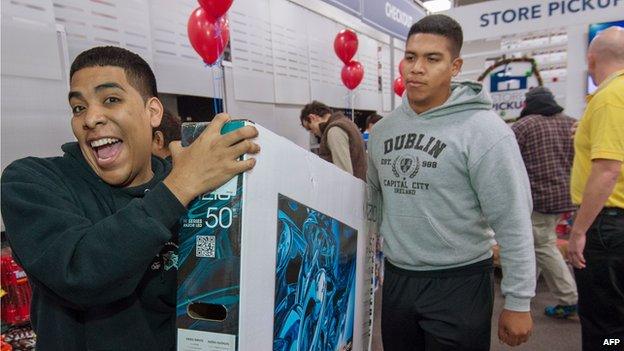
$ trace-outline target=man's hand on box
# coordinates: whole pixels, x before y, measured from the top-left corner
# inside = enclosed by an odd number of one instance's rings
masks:
[[[210,124],[190,146],[183,148],[179,142],[172,142],[169,147],[172,153],[173,167],[171,173],[163,182],[185,207],[194,198],[199,195],[216,189],[238,174],[249,170],[255,166],[255,158],[250,158],[243,160],[238,160],[242,154],[257,154],[261,148],[251,140],[259,134],[254,126],[247,126],[223,135],[220,132],[224,124],[230,120],[230,115],[223,113],[216,116]]]

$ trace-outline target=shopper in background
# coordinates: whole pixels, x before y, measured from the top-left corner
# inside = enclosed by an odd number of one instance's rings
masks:
[[[599,88],[589,97],[589,101],[574,138],[575,154],[571,179],[571,191],[573,203],[580,205],[571,232],[568,250],[568,256],[575,269],[575,274],[579,295],[579,313],[582,329],[583,350],[604,349],[604,339],[617,339],[624,343],[624,126],[624,28],[612,27],[598,34],[590,44],[587,55],[589,75]]]
[[[557,246],[557,236],[555,230],[562,213],[574,210],[570,195],[570,174],[574,153],[570,130],[576,120],[562,113],[563,107],[558,105],[551,91],[544,87],[536,87],[526,93],[525,107],[521,112],[519,120],[513,124],[512,129],[515,134],[530,181],[533,204],[532,220],[534,245],[537,265],[544,277],[550,291],[557,300],[558,305],[546,307],[545,312],[549,317],[564,318],[576,314],[578,297],[576,285],[569,268]]]
[[[320,138],[319,156],[358,178],[366,181],[366,153],[362,136],[359,129],[355,123],[339,112],[334,112],[326,105],[321,102],[314,101],[304,106],[301,111],[300,118],[301,123],[304,128],[316,136]]]
[[[369,140],[370,132],[372,129],[375,123],[376,123],[383,118],[379,115],[376,113],[372,113],[374,114],[369,115],[366,120],[365,123],[365,129],[362,134],[364,141],[366,149],[367,148],[368,140]]]
[[[500,248],[503,273],[502,288],[506,303],[498,321],[498,338],[513,347],[527,341],[532,329],[530,302],[535,290],[535,260],[530,220],[531,208],[530,185],[513,133],[491,109],[492,101],[479,83],[450,81],[461,70],[462,60],[459,56],[463,39],[462,29],[456,21],[445,15],[429,15],[411,26],[407,40],[402,75],[407,83],[402,105],[373,127],[369,147],[368,181],[374,206],[381,207],[381,234],[384,238],[384,253],[387,257],[383,290],[382,337],[385,350],[489,350],[493,301],[492,252],[493,228]]]
[[[220,135],[220,129],[230,117],[219,114],[204,133],[189,147],[182,149],[179,143],[171,143],[174,166],[151,154],[152,129],[160,124],[163,108],[158,99],[155,78],[148,64],[137,55],[124,49],[110,46],[90,49],[78,55],[71,66],[69,102],[72,112],[71,126],[77,141],[63,145],[64,157],[28,158],[15,161],[3,172],[1,209],[7,235],[16,258],[25,270],[33,287],[31,321],[37,336],[37,350],[81,351],[86,350],[175,350],[175,323],[177,246],[174,229],[187,204],[195,197],[216,188],[238,173],[253,168],[254,160],[237,160],[241,154],[258,151],[258,146],[249,140],[257,135],[255,128],[246,127],[225,135]]]
[[[365,131],[370,133],[374,125],[378,122],[383,118],[382,116],[376,113],[372,113],[374,114],[369,115],[366,120],[365,125],[366,128]]]
[[[152,129],[152,154],[164,159],[171,161],[171,152],[169,148],[169,144],[174,141],[179,141],[181,138],[181,118],[171,113],[168,109],[164,108],[160,125]]]

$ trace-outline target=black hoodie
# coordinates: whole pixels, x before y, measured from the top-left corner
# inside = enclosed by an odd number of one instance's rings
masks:
[[[27,273],[33,288],[31,319],[37,338],[37,351],[54,350],[171,350],[175,348],[175,302],[177,245],[171,231],[186,209],[161,182],[170,170],[170,163],[152,156],[153,179],[138,187],[122,188],[112,187],[101,180],[86,163],[76,142],[63,145],[64,156],[49,158],[27,158],[16,161],[6,168],[1,179],[1,207],[7,235],[15,257]]]

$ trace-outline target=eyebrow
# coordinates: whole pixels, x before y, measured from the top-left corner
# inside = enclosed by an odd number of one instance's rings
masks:
[[[106,89],[119,89],[125,92],[125,89],[118,84],[113,82],[109,82],[98,85],[94,88],[95,92],[97,92]]]
[[[126,92],[124,88],[118,84],[114,82],[106,82],[108,83],[103,83],[95,87],[94,90],[96,93],[102,90],[109,89],[119,89],[125,92]],[[83,98],[83,96],[80,92],[76,91],[70,91],[68,95],[68,100],[70,100],[73,98]]]
[[[80,92],[74,91],[70,91],[68,95],[68,100],[72,100],[70,99],[75,98],[82,99],[83,97],[83,96]]]
[[[441,52],[427,52],[423,54],[421,55],[423,56],[441,56],[445,55]],[[412,51],[405,51],[405,55],[409,54],[418,56],[417,55],[417,53]]]

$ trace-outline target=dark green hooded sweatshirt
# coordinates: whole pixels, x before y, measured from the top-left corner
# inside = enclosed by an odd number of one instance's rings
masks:
[[[175,227],[185,208],[161,182],[170,170],[170,163],[152,156],[153,179],[140,186],[128,188],[115,188],[105,183],[94,173],[83,157],[77,142],[63,145],[64,156],[49,158],[27,158],[16,161],[6,168],[1,179],[1,209],[7,235],[16,259],[26,271],[33,289],[31,320],[37,336],[37,350],[81,350],[171,350],[175,348],[175,301],[177,254]]]

